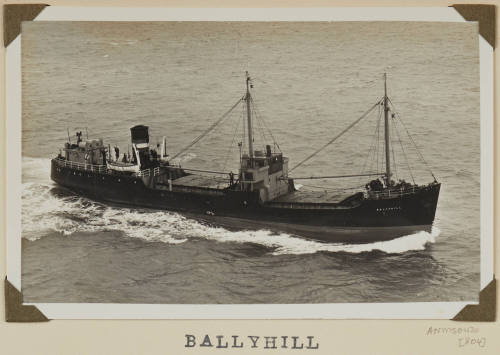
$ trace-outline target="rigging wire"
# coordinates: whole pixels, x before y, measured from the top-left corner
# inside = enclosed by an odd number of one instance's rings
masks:
[[[401,137],[399,133],[399,130],[397,126],[397,122],[393,117],[394,128],[395,126],[397,136],[403,153],[403,156],[406,162],[413,184],[415,184],[415,180],[409,163],[404,147],[402,143]]]
[[[321,151],[331,144],[343,135],[363,119],[380,103],[379,99],[372,107],[366,111],[357,119],[353,122],[346,128],[332,139],[300,162],[288,171],[290,172],[297,168],[320,152]]]
[[[322,186],[308,185],[302,184],[303,187],[306,187],[320,189],[326,191],[334,191],[338,192],[350,190],[357,190],[365,187],[363,185],[353,187],[339,188],[326,187]]]
[[[242,153],[246,148],[245,144],[246,140],[246,130],[247,126],[245,123],[246,118],[245,115],[246,110],[245,105],[242,105],[242,117],[241,115],[242,123],[242,128],[243,126],[242,133],[242,139],[241,143],[242,143],[241,149]]]
[[[376,147],[378,143],[377,137],[379,128],[380,127],[381,115],[380,104],[378,107],[377,122],[373,136],[372,141],[369,152],[366,158],[360,173],[365,173],[363,172],[372,170],[373,160],[372,162],[371,158],[373,154],[373,159],[375,159],[375,155],[374,155]],[[369,167],[366,171],[365,169],[367,165],[367,164],[369,160],[371,162]],[[378,166],[377,167],[376,171],[379,171]]]
[[[276,146],[281,153],[281,150],[277,141],[273,134],[273,133],[267,124],[266,120],[265,120],[263,115],[261,113],[256,101],[252,98],[256,95],[252,95],[250,98],[252,103],[252,107],[254,108],[255,115],[262,123],[265,129],[269,134],[270,135],[273,142],[274,146]]]
[[[394,152],[394,144],[392,144],[392,140],[390,140],[390,142],[394,165],[394,174],[396,178],[396,181],[398,178],[398,173],[396,159]],[[395,136],[394,135],[394,125],[391,125],[392,132],[391,137]]]
[[[328,176],[319,176],[299,177],[290,177],[295,180],[314,179],[325,179],[342,178],[346,178],[362,176],[375,176],[383,174],[384,173],[378,172],[371,172],[373,173],[357,174],[344,175]]]
[[[395,105],[394,105],[390,99],[389,100],[390,104],[394,107],[394,111],[397,117],[401,123],[407,134],[410,139],[411,142],[414,146],[416,150],[419,157],[424,164],[427,168],[434,179],[436,182],[437,180],[431,169],[429,165],[425,160],[418,147],[413,139],[413,138],[400,116],[396,109]]]
[[[377,145],[376,158],[377,166],[376,170],[379,171],[380,169],[379,159],[380,151],[380,128],[377,133]],[[380,102],[379,108],[381,117],[382,117],[382,105]]]
[[[225,154],[223,169],[221,170],[225,170],[226,168],[228,159],[231,151],[231,147],[233,146],[240,123],[240,119],[237,119],[234,126],[234,130],[232,139],[230,144],[226,152],[226,156]]]
[[[254,100],[251,100],[251,104],[252,106],[255,119],[256,125],[261,136],[264,144],[268,141],[267,140],[264,128],[263,127],[262,123],[257,114],[255,114],[255,107],[253,101]]]
[[[276,146],[280,152],[282,152],[277,141],[274,136],[271,130],[268,126],[264,118],[261,114],[259,109],[256,103],[253,98],[253,96],[251,96],[251,102],[254,108],[255,116],[262,121],[263,124],[265,128],[271,137],[271,138],[273,142],[274,146]]]
[[[193,146],[205,136],[209,133],[225,119],[234,109],[235,108],[242,102],[243,98],[241,98],[227,111],[215,122],[211,125],[188,145],[180,151],[174,155],[171,159],[175,159]]]

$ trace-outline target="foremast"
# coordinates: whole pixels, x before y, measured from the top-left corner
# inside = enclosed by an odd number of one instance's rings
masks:
[[[391,176],[390,155],[390,138],[389,115],[389,109],[387,91],[387,76],[384,72],[384,96],[383,100],[384,112],[384,120],[385,142],[385,154],[386,170],[385,179],[386,187],[390,187],[392,184]]]
[[[270,144],[266,144],[265,151],[258,149],[254,151],[253,126],[252,117],[254,112],[252,112],[253,105],[252,98],[250,91],[253,87],[251,78],[246,70],[246,93],[243,98],[246,103],[248,138],[248,154],[242,154],[240,160],[240,185],[242,190],[249,191],[258,191],[258,194],[260,203],[264,203],[286,194],[290,191],[288,176],[288,158],[284,157],[281,152],[272,152]],[[254,118],[259,119],[256,115]]]
[[[250,91],[251,79],[249,75],[248,71],[246,71],[246,93],[245,97],[247,112],[248,137],[248,151],[251,165],[253,166],[254,153],[253,146],[253,129],[252,124],[251,101],[251,96]]]

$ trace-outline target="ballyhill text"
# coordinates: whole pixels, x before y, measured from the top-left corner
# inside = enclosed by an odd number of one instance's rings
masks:
[[[208,334],[198,338],[194,335],[189,334],[185,334],[186,341],[185,348],[204,347],[211,347],[220,349],[231,348],[252,348],[275,349],[281,348],[290,349],[319,349],[319,343],[314,340],[314,336],[306,336],[304,339],[299,336],[242,336],[234,335],[227,337],[223,335],[209,336]]]

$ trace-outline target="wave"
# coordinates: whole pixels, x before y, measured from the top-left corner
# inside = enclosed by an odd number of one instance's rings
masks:
[[[319,252],[341,252],[357,254],[376,251],[380,251],[390,254],[398,254],[410,251],[424,250],[428,244],[435,243],[436,239],[439,235],[440,231],[437,227],[433,227],[431,234],[425,231],[421,231],[417,233],[397,238],[392,240],[362,244],[351,244],[329,243],[324,243],[301,239],[302,238],[294,238],[293,242],[283,246],[277,249],[273,254],[309,254]]]
[[[423,250],[428,243],[434,243],[440,231],[434,227],[431,233],[421,232],[388,241],[360,244],[324,243],[306,239],[284,233],[276,233],[266,230],[248,231],[229,231],[221,227],[210,226],[173,212],[109,206],[75,195],[60,193],[50,181],[47,174],[50,164],[47,159],[23,158],[23,177],[28,176],[36,177],[35,181],[27,181],[23,183],[22,204],[22,223],[23,237],[29,240],[36,240],[50,232],[57,232],[67,235],[79,232],[93,233],[114,230],[122,231],[126,236],[145,240],[176,244],[187,242],[191,238],[201,238],[224,243],[254,243],[270,248],[273,255],[294,254],[311,254],[319,252],[337,252],[360,253],[378,250],[387,253],[402,253],[413,250]]]
[[[51,183],[50,174],[51,163],[50,159],[40,158],[26,157],[22,157],[22,178],[23,182],[39,182],[49,184]]]
[[[54,189],[54,185],[35,183],[24,183],[22,197],[22,225],[23,237],[29,240],[36,240],[50,232],[57,232],[67,235],[79,232],[89,232],[93,233],[114,230],[123,231],[127,236],[144,239],[150,241],[160,241],[170,243],[180,243],[188,240],[182,237],[184,218],[178,214],[160,211],[156,212],[144,210],[115,207],[111,207],[80,197],[72,195],[67,196],[57,194]]]

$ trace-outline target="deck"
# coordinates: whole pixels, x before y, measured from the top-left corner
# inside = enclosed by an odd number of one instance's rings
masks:
[[[285,195],[279,197],[271,201],[273,202],[286,203],[337,203],[341,201],[351,195],[353,193],[338,192],[316,191],[298,190]]]
[[[172,181],[172,186],[177,186],[196,187],[201,188],[222,189],[228,187],[229,183],[228,179],[220,177],[214,176],[210,176],[194,175],[194,174],[178,178]]]

